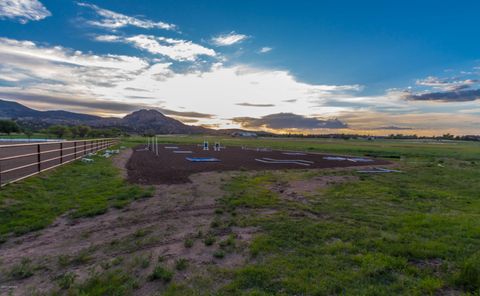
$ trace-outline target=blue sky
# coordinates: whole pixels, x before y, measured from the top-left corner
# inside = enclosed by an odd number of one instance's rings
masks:
[[[225,128],[229,127],[315,133],[334,132],[353,132],[373,134],[403,133],[438,134],[449,132],[459,134],[480,134],[480,28],[477,15],[480,8],[479,1],[326,1],[88,1],[53,0],[4,0],[0,5],[0,98],[14,100],[39,109],[61,109],[110,116],[121,116],[138,108],[155,108],[186,123]]]

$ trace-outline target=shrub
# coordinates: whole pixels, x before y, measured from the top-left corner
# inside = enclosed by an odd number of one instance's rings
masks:
[[[184,258],[181,258],[176,261],[175,268],[180,271],[181,270],[185,270],[187,268],[188,264],[188,260]]]
[[[208,236],[204,239],[204,243],[206,246],[210,246],[214,244],[215,242],[215,237],[210,235]]]
[[[149,276],[149,280],[152,281],[156,280],[160,280],[166,283],[171,281],[171,280],[173,277],[173,272],[161,266],[157,266],[153,271],[151,275]]]
[[[185,248],[189,248],[193,247],[194,243],[194,240],[190,238],[186,238],[184,242],[184,244]]]

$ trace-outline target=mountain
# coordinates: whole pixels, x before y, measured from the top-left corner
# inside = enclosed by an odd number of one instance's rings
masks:
[[[102,117],[84,114],[65,111],[60,110],[50,111],[40,111],[29,108],[23,105],[16,102],[10,101],[0,100],[0,118],[17,119],[44,119],[56,121],[60,121],[64,120],[72,122],[75,121],[81,122],[84,121],[91,121],[95,120],[104,119]]]
[[[186,125],[179,121],[164,115],[156,110],[139,110],[127,115],[123,118],[109,118],[60,110],[52,111],[40,111],[29,108],[16,102],[10,101],[0,100],[0,119],[11,119],[15,120],[24,126],[27,126],[33,129],[42,129],[54,124],[73,125],[80,125],[82,124],[100,128],[116,127],[127,132],[142,134],[148,132],[160,134],[187,134],[216,133],[216,131],[202,127]]]
[[[143,109],[127,115],[121,120],[120,124],[128,131],[138,133],[153,131],[157,133],[166,134],[196,134],[213,132],[211,130],[201,127],[186,125],[179,121],[164,115],[156,110],[149,110]]]

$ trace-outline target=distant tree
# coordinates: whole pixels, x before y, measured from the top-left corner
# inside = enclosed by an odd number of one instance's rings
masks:
[[[68,127],[63,125],[54,125],[48,128],[49,133],[54,135],[58,138],[64,138],[68,133],[69,135],[70,131]]]
[[[1,133],[5,133],[9,135],[14,132],[19,132],[20,130],[20,128],[17,123],[11,120],[0,120],[0,131]]]
[[[28,129],[24,129],[23,132],[27,137],[28,139],[32,139],[31,138],[33,134],[33,131],[32,130],[27,128]]]
[[[69,128],[72,138],[76,139],[79,135],[79,131],[78,126],[73,126],[69,127]]]
[[[147,130],[142,134],[147,137],[152,137],[156,135],[155,131],[153,129],[149,129]]]
[[[78,135],[83,138],[87,136],[91,131],[92,130],[89,126],[81,125],[77,127],[78,129]]]

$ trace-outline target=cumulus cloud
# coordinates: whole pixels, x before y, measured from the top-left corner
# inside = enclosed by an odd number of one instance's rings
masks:
[[[463,102],[474,101],[480,99],[480,89],[474,89],[470,90],[449,91],[441,92],[430,92],[414,94],[409,92],[404,95],[407,100],[420,101],[427,101],[450,102]]]
[[[16,20],[23,24],[24,24],[30,21],[38,21],[43,19],[49,16],[51,16],[51,12],[44,7],[42,3],[37,0],[2,0],[0,3],[0,19],[9,19]]]
[[[259,53],[267,53],[273,50],[273,48],[271,47],[262,47],[259,51]]]
[[[237,103],[236,105],[240,106],[249,107],[273,107],[276,105],[274,104],[259,104],[243,102],[244,103]]]
[[[278,113],[264,116],[259,118],[245,117],[239,117],[233,118],[233,122],[239,123],[242,127],[254,129],[264,128],[278,130],[298,129],[299,130],[328,129],[333,129],[348,128],[347,124],[337,119],[331,119],[325,120],[316,118],[312,118],[292,113]]]
[[[161,37],[157,37],[152,35],[144,35],[142,34],[129,37],[124,37],[113,35],[100,35],[95,37],[95,40],[106,42],[118,42],[130,44],[139,49],[147,51],[151,53],[166,56],[171,59],[177,61],[195,61],[199,55],[215,57],[217,53],[213,50],[192,42],[185,40]]]
[[[97,21],[88,21],[89,24],[92,25],[109,29],[116,29],[128,26],[132,26],[147,29],[155,29],[175,30],[176,26],[173,24],[162,22],[156,22],[151,20],[138,18],[129,16],[109,10],[101,8],[97,5],[81,2],[78,3],[79,6],[89,8],[96,12],[97,15],[101,17],[101,19]]]
[[[247,35],[242,34],[238,34],[233,31],[227,34],[225,34],[219,35],[212,38],[212,43],[217,46],[229,46],[240,43],[244,41],[249,38]]]

